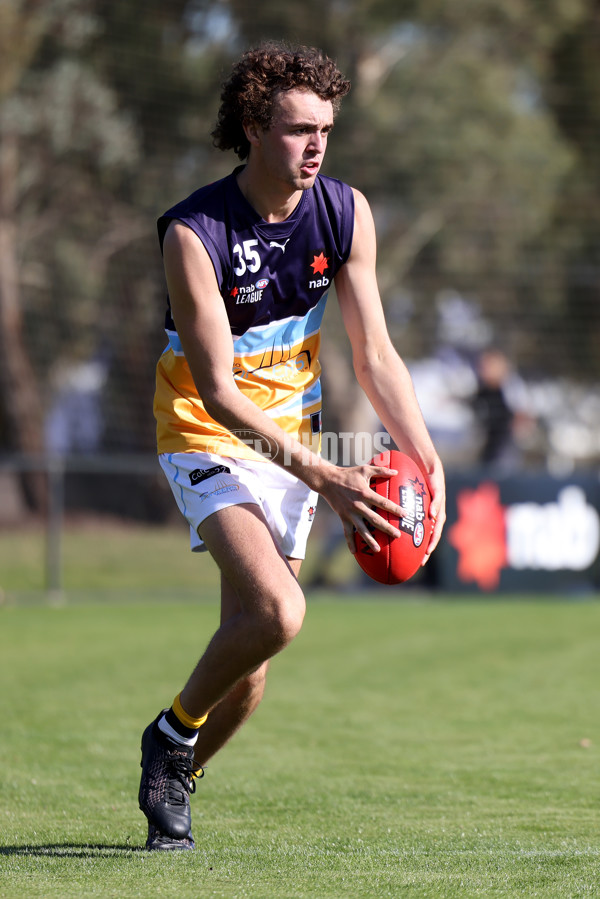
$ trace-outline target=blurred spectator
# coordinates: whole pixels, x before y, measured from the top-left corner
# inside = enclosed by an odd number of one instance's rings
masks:
[[[473,400],[474,410],[482,432],[483,440],[480,451],[479,461],[483,466],[506,470],[514,468],[518,461],[518,454],[514,432],[515,416],[506,399],[506,385],[511,373],[510,363],[504,353],[497,349],[488,348],[480,354],[477,366],[479,384]]]
[[[73,453],[94,453],[100,449],[103,426],[103,420],[101,404],[102,393],[107,377],[107,366],[102,359],[93,359],[84,362],[64,363],[58,366],[54,375],[54,393],[46,424],[46,446],[49,452],[59,455]]]

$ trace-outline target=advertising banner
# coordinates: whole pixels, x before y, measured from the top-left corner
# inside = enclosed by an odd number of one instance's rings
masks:
[[[436,552],[436,579],[441,589],[464,592],[516,591],[578,593],[600,589],[600,479],[589,475],[558,479],[546,475],[488,476],[484,473],[470,476],[448,475],[448,518],[442,543]]]

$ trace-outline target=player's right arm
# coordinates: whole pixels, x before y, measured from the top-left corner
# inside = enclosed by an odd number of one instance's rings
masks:
[[[318,457],[287,434],[254,403],[239,390],[233,376],[234,349],[230,326],[211,260],[203,244],[194,232],[181,222],[171,221],[163,241],[163,258],[173,320],[198,393],[209,415],[229,430],[249,430],[261,433],[273,444],[283,449],[273,461],[281,465],[285,464],[292,473],[324,496],[341,517],[349,546],[354,551],[353,528],[357,529],[365,541],[377,552],[379,548],[369,529],[370,524],[395,538],[400,532],[379,515],[372,506],[382,508],[396,516],[403,514],[402,510],[392,502],[381,497],[369,487],[370,478],[391,473],[388,469],[365,466],[341,468]]]

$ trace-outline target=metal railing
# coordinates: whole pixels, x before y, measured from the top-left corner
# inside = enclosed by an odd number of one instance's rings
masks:
[[[121,475],[160,474],[160,467],[155,454],[34,455],[10,454],[0,456],[0,472],[11,472],[16,474],[41,473],[45,478],[46,487],[45,512],[45,543],[44,580],[46,592],[53,596],[60,596],[63,591],[62,545],[66,502],[65,482],[68,474],[116,474]]]

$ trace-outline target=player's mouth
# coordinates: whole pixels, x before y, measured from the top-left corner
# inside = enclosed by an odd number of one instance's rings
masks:
[[[312,176],[317,174],[320,168],[320,162],[314,160],[303,162],[300,170],[303,174],[308,176]]]

